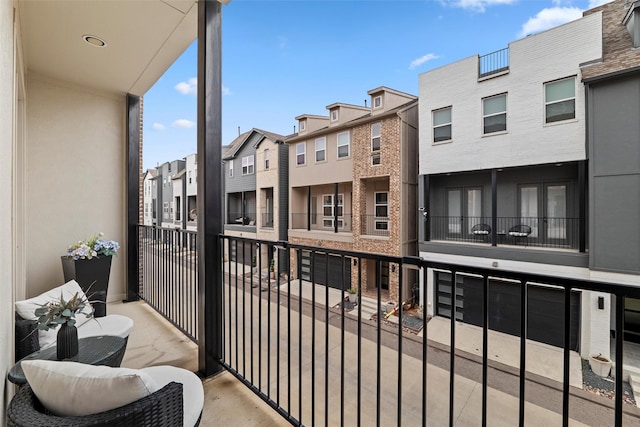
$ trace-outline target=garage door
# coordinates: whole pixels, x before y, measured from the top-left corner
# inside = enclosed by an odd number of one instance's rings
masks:
[[[317,251],[313,257],[313,266],[312,263],[312,256],[310,251],[302,251],[300,267],[300,276],[303,280],[310,281],[312,280],[316,283],[328,286],[334,288],[348,290],[351,286],[351,258],[344,258],[344,263],[342,257],[334,255],[329,255]],[[342,275],[344,270],[344,276]]]
[[[527,338],[559,347],[563,347],[564,337],[564,290],[555,287],[528,285],[528,315]],[[489,300],[488,316],[490,329],[517,336],[520,334],[520,285],[512,282],[495,280],[490,280],[488,296]],[[456,281],[455,313],[458,320],[478,326],[483,326],[483,295],[482,278],[458,275]],[[450,317],[452,300],[451,274],[439,272],[436,275],[436,286],[437,314],[446,317]],[[571,312],[570,349],[579,350],[580,292],[573,291],[570,298]]]

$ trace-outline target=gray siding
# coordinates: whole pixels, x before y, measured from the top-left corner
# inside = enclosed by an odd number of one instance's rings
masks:
[[[226,165],[225,170],[226,174],[225,183],[225,193],[233,193],[247,191],[256,191],[256,177],[255,170],[256,166],[255,159],[256,154],[255,143],[257,142],[257,138],[262,138],[261,134],[254,133],[249,140],[245,142],[242,148],[238,151],[233,159],[226,160]],[[254,155],[254,173],[247,175],[242,175],[242,158],[250,155]],[[234,162],[234,177],[229,177],[229,162]]]
[[[621,272],[640,273],[640,73],[635,75],[591,84],[588,88],[588,131],[589,143],[590,215],[592,219],[590,226],[591,244],[590,259],[590,268],[595,269]]]
[[[289,188],[289,153],[288,155],[289,144],[283,143],[278,145],[278,163],[279,185],[279,197],[277,201],[280,214],[278,220],[277,218],[279,229],[279,240],[288,241],[288,233],[289,213],[288,209],[289,205],[288,201],[289,195],[288,186]]]

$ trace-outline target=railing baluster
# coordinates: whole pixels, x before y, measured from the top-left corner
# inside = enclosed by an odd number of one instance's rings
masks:
[[[450,367],[449,378],[450,382],[449,393],[449,426],[453,427],[454,423],[454,402],[455,368],[455,349],[456,345],[455,340],[455,325],[457,310],[457,271],[453,270],[451,272],[451,281],[450,330]]]
[[[526,373],[526,342],[527,332],[528,314],[527,305],[528,289],[527,282],[523,280],[520,281],[521,287],[521,319],[520,342],[520,367],[519,390],[519,426],[523,427],[525,422],[525,395]]]
[[[489,304],[488,295],[489,280],[487,275],[483,275],[483,328],[482,332],[483,338],[482,373],[482,426],[487,427],[487,405],[488,371],[487,369],[488,365],[488,339],[489,317],[488,312]]]
[[[570,353],[571,331],[571,302],[570,298],[571,294],[571,289],[568,285],[563,288],[564,302],[564,313],[563,362],[563,372],[562,421],[563,427],[568,427],[569,423],[569,397],[570,375]]]

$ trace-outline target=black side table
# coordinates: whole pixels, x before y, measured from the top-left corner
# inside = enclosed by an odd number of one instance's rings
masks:
[[[64,361],[71,361],[93,365],[104,365],[114,367],[119,367],[123,358],[125,352],[127,339],[116,336],[98,336],[79,339],[78,344],[79,350],[77,356]],[[31,354],[19,361],[12,367],[8,374],[8,380],[15,384],[21,385],[27,382],[21,365],[22,361],[29,360],[57,360],[57,351],[55,345]]]

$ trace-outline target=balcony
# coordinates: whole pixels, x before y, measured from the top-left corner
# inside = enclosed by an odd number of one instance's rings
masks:
[[[508,245],[527,247],[534,247],[579,250],[579,218],[516,217],[497,217],[495,230],[491,227],[492,221],[491,217],[430,216],[430,226],[431,240],[485,244],[491,245],[495,236],[497,246]]]
[[[256,212],[228,212],[226,224],[232,225],[251,226],[255,226],[256,222]]]
[[[342,233],[342,232],[351,233],[352,231],[352,218],[351,214],[345,214],[336,216],[325,216],[321,214],[293,213],[291,216],[291,229],[296,230],[307,230],[333,232]]]
[[[509,48],[506,48],[487,54],[478,57],[478,78],[483,79],[492,76],[504,74],[509,71]]]
[[[361,215],[361,235],[388,237],[391,224],[389,217],[379,217],[375,215]]]
[[[392,279],[405,289],[404,270],[415,270],[424,278],[428,269],[448,272],[451,276],[480,278],[478,291],[486,317],[494,305],[488,298],[490,278],[508,281],[519,288],[520,322],[519,333],[507,334],[483,325],[476,326],[454,317],[435,316],[420,324],[415,306],[399,305],[390,311],[379,293],[352,296],[360,303],[354,306],[346,291],[314,282],[297,280],[294,261],[290,272],[278,278],[263,274],[270,262],[260,249],[254,266],[225,263],[220,305],[222,349],[219,362],[227,372],[205,382],[205,407],[202,426],[224,421],[231,425],[325,425],[434,425],[567,425],[575,423],[622,426],[640,422],[640,411],[633,405],[623,403],[623,366],[640,363],[626,350],[634,347],[619,334],[612,341],[615,379],[612,383],[614,399],[591,393],[582,386],[587,369],[569,345],[571,320],[555,325],[564,331],[564,346],[545,345],[527,337],[527,321],[536,315],[529,311],[528,290],[545,283],[560,289],[561,318],[570,319],[570,293],[579,291],[614,299],[616,330],[624,330],[624,298],[640,298],[638,287],[429,262],[418,258],[404,258],[328,249],[226,236],[221,236],[221,245],[245,244],[275,248],[278,260],[289,259],[299,261],[303,251],[312,252],[312,258],[335,256],[349,259],[356,267],[366,262],[395,264]],[[136,367],[159,363],[173,363],[195,370],[198,329],[198,253],[190,242],[194,235],[181,236],[179,231],[139,227],[141,278],[139,294],[145,302],[110,305],[110,311],[156,316],[151,307],[186,335],[182,335],[160,318],[138,320],[122,365]],[[426,293],[417,294],[408,302],[427,307],[432,302]],[[363,280],[358,267],[353,268],[359,289]],[[457,294],[458,280],[452,280],[452,294]],[[163,233],[178,234],[169,239]],[[472,286],[465,283],[465,295]]]

